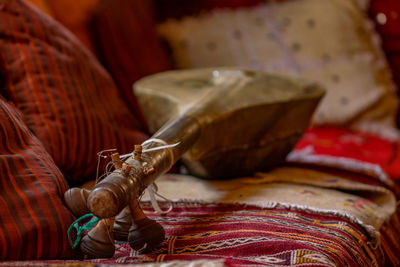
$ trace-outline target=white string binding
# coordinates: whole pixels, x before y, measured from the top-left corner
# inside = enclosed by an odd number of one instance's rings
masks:
[[[150,198],[151,203],[155,212],[161,215],[164,215],[170,212],[173,208],[173,206],[172,201],[157,193],[158,189],[155,183],[154,183],[147,187],[147,188]],[[144,149],[143,152],[149,151],[153,151],[161,149],[168,149],[169,153],[170,153],[171,163],[169,168],[171,168],[174,163],[174,156],[171,148],[177,146],[181,142],[178,142],[174,144],[169,144],[163,140],[161,139],[155,138],[151,138],[142,143],[142,147],[150,143],[157,143],[162,145],[157,147],[146,149]],[[160,207],[156,198],[156,195],[161,198],[168,202],[168,204],[169,208],[167,210],[163,211]]]
[[[147,188],[150,198],[151,203],[155,212],[159,214],[164,215],[168,213],[173,209],[173,205],[172,201],[165,197],[157,193],[158,189],[155,183],[151,184]],[[144,152],[156,151],[158,150],[167,149],[170,154],[171,163],[170,164],[169,169],[173,166],[174,162],[174,156],[173,152],[171,148],[175,147],[181,143],[179,142],[173,144],[169,144],[165,141],[161,139],[156,138],[152,138],[145,141],[141,144],[143,147],[149,144],[153,143],[160,144],[160,146],[158,146],[150,148],[145,148],[141,151]],[[156,195],[164,200],[168,202],[168,209],[164,211],[160,207],[156,198]],[[123,159],[134,155],[134,152],[126,154],[120,156],[121,159]]]
[[[142,143],[141,145],[144,146],[150,143],[157,143],[162,145],[151,148],[145,148],[141,151],[144,153],[145,152],[155,151],[164,149],[168,149],[168,151],[170,154],[171,163],[170,164],[169,169],[172,167],[175,161],[173,152],[171,148],[175,147],[181,143],[179,142],[173,144],[169,144],[165,141],[161,139],[155,138],[150,138]],[[120,156],[121,159],[123,159],[134,155],[134,152],[126,154]]]
[[[147,187],[147,188],[150,198],[151,203],[155,212],[159,214],[164,215],[170,212],[173,208],[173,204],[171,200],[157,193],[157,187],[154,183]],[[164,211],[164,210],[161,209],[155,196],[157,196],[156,195],[168,202],[168,209]]]
[[[97,185],[98,181],[103,177],[99,177],[99,170],[101,158],[106,159],[104,158],[108,158],[108,156],[102,155],[106,152],[113,152],[117,150],[114,147],[113,149],[109,149],[103,150],[97,153],[98,158],[96,172],[96,178],[95,182]],[[106,171],[107,169],[107,167],[108,163],[106,166]]]

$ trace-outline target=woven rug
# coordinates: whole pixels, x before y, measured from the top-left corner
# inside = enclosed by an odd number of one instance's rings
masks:
[[[132,264],[143,264],[147,267],[154,266],[341,266],[400,266],[400,248],[398,242],[400,223],[393,194],[382,186],[378,186],[376,178],[371,179],[373,184],[361,182],[361,176],[350,178],[343,175],[296,167],[282,167],[254,177],[241,178],[227,181],[205,181],[194,177],[181,175],[165,175],[157,180],[161,194],[173,200],[174,209],[165,216],[154,214],[147,195],[143,196],[142,206],[148,216],[160,222],[166,230],[166,240],[150,254],[142,254],[131,249],[127,243],[117,243],[114,257],[109,259],[83,260],[61,260],[0,262],[0,266],[114,266]],[[161,202],[161,208],[167,209],[167,202]]]
[[[187,175],[168,174],[158,178],[157,182],[160,194],[174,201],[184,200],[189,201],[202,201],[206,203],[226,203],[233,204],[237,203],[269,208],[287,208],[345,217],[367,229],[372,236],[377,236],[379,230],[383,223],[389,219],[396,209],[396,201],[392,192],[381,186],[360,182],[353,178],[346,178],[343,173],[333,174],[322,171],[318,171],[307,168],[293,167],[278,167],[267,173],[260,173],[253,177],[246,177],[229,180],[205,180]],[[149,200],[149,196],[145,194],[142,199]]]
[[[152,214],[152,209],[149,202],[143,202],[144,211],[157,220],[165,227],[167,239],[151,254],[142,255],[130,248],[127,243],[117,243],[114,258],[79,261],[74,260],[64,261],[57,260],[45,261],[17,262],[2,262],[0,266],[113,266],[140,263],[151,263],[175,261],[190,261],[168,266],[203,266],[311,266],[377,266],[385,260],[381,253],[381,247],[370,246],[368,233],[361,227],[343,218],[327,215],[321,215],[297,210],[279,209],[265,209],[253,206],[226,204],[205,204],[194,202],[176,202],[173,211],[166,216]],[[393,255],[399,251],[391,251]],[[196,260],[208,260],[205,262]]]

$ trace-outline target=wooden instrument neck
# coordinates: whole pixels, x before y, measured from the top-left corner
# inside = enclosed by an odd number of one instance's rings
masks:
[[[130,167],[128,172],[121,169],[117,169],[96,185],[88,197],[88,206],[92,213],[101,218],[108,218],[116,215],[134,199],[139,197],[145,188],[152,184],[157,177],[168,171],[171,167],[196,141],[200,134],[200,126],[197,120],[193,117],[182,116],[170,122],[156,133],[149,141],[148,145],[144,147],[139,159],[132,156],[122,163]],[[151,140],[161,140],[167,144],[173,144],[178,143],[175,147],[150,151],[146,152],[146,148],[150,148],[161,145],[156,142],[151,142]]]

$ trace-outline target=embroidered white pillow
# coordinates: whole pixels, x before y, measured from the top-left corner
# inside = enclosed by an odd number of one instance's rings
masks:
[[[159,25],[159,33],[170,45],[178,68],[229,66],[237,66],[251,69],[277,72],[299,76],[314,80],[325,86],[327,93],[317,110],[313,120],[314,124],[329,124],[360,123],[360,121],[382,121],[393,126],[397,103],[394,92],[394,86],[382,52],[376,42],[372,24],[355,0],[294,0],[296,1],[273,2],[250,8],[234,9],[219,9],[194,17],[187,17],[180,20],[169,20]]]

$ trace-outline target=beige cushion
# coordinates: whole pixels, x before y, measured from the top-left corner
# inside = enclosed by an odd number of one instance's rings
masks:
[[[394,88],[388,68],[382,52],[377,44],[377,36],[373,31],[371,22],[355,0],[297,0],[295,1],[273,2],[254,7],[233,10],[221,9],[195,17],[187,17],[181,20],[170,20],[159,25],[159,33],[170,44],[177,67],[184,68],[224,66],[238,66],[258,70],[274,71],[303,77],[317,81],[327,89],[327,94],[319,107],[313,119],[314,124],[359,124],[361,120],[382,122],[393,126],[397,103],[394,92]]]

